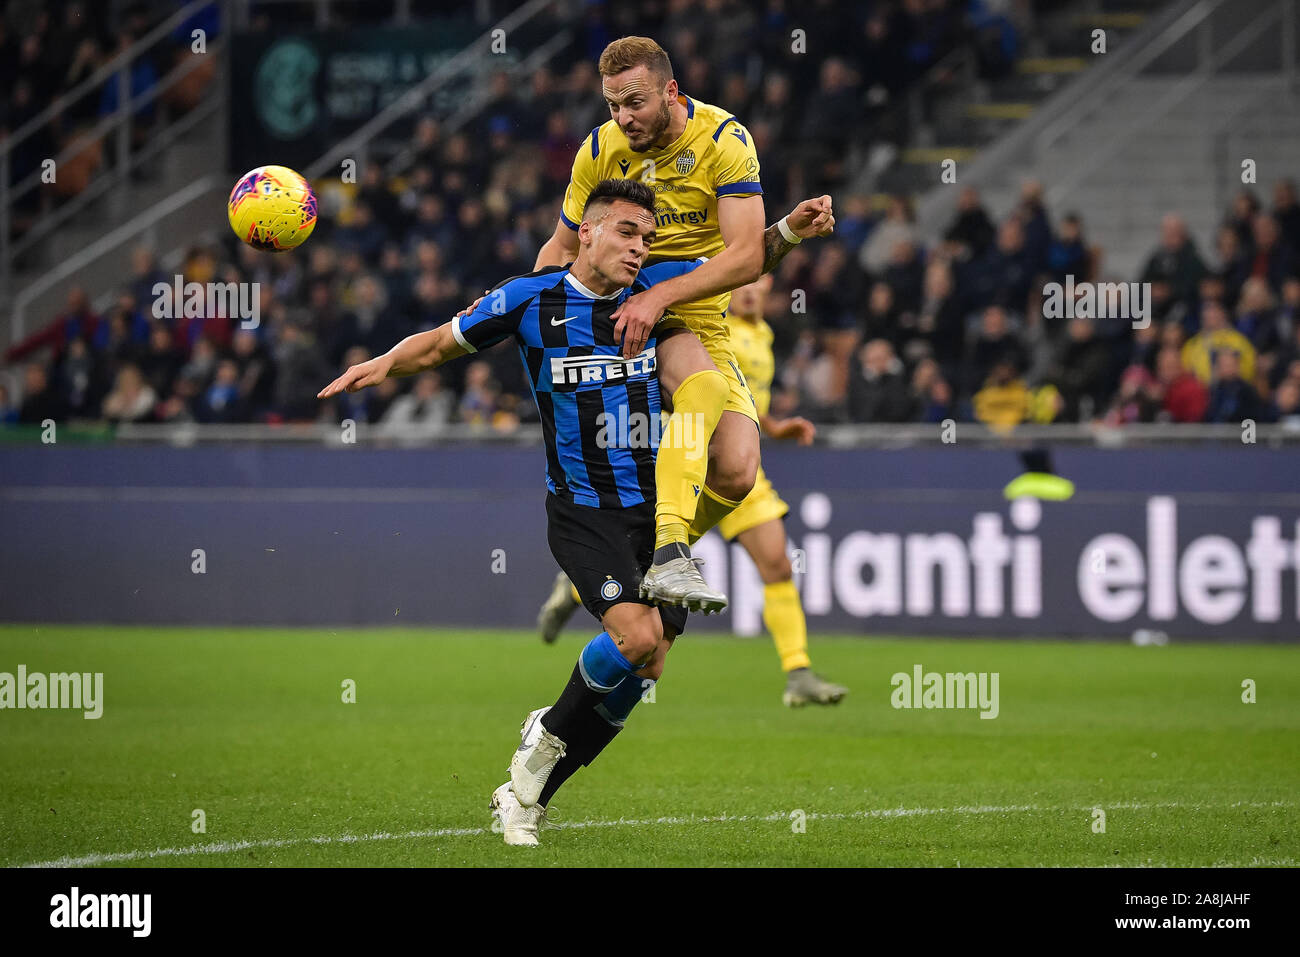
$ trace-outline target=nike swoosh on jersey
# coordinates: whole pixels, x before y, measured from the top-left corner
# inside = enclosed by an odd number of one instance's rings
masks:
[[[552,317],[551,320],[551,326],[558,326],[566,323],[575,319],[579,318],[577,315],[572,317],[568,317],[563,320],[557,320]]]

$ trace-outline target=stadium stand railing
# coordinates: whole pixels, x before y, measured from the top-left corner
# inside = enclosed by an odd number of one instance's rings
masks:
[[[937,424],[921,423],[832,425],[819,427],[817,444],[833,448],[903,448],[919,446],[1003,447],[1017,449],[1038,446],[1082,445],[1103,448],[1216,444],[1238,449],[1243,447],[1243,429],[1237,424],[1184,424],[1172,429],[1166,425],[1132,423],[1119,427],[1091,423],[1038,425],[1025,423],[1010,431],[991,428],[973,421],[957,424],[957,442]],[[82,434],[88,438],[98,436],[120,442],[189,446],[200,443],[305,443],[329,446],[431,446],[464,442],[489,442],[540,446],[541,436],[533,423],[506,429],[461,423],[430,426],[416,423],[358,424],[347,434],[338,424],[323,422],[270,425],[257,423],[205,424],[122,423],[114,427],[91,426]],[[1255,428],[1253,445],[1269,447],[1300,445],[1300,426],[1281,424],[1260,424]]]

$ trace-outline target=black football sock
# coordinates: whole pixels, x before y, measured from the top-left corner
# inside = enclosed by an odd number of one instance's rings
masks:
[[[674,542],[657,548],[653,553],[652,564],[659,565],[680,558],[691,558],[691,553],[689,547],[681,542]]]
[[[570,728],[574,740],[566,743],[565,756],[557,763],[542,790],[539,799],[540,805],[547,806],[555,793],[579,768],[590,765],[595,758],[613,739],[622,728],[607,721],[596,709],[591,709]]]
[[[627,677],[640,667],[624,657],[611,637],[603,631],[585,646],[566,686],[553,706],[541,719],[544,729],[560,738],[568,746],[572,744],[571,740],[584,717]]]

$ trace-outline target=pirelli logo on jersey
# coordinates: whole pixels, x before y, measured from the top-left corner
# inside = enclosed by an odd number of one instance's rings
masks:
[[[571,389],[587,384],[624,380],[642,375],[653,374],[656,368],[656,347],[651,347],[635,357],[625,360],[617,356],[574,356],[551,358],[551,378],[554,389]]]

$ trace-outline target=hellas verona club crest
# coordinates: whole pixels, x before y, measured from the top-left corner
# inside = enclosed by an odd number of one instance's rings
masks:
[[[696,156],[692,150],[686,149],[679,155],[675,161],[675,166],[679,174],[684,175],[688,174],[695,164]]]

